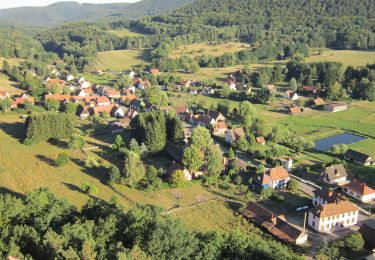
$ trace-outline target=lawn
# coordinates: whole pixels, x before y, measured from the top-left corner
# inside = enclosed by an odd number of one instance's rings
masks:
[[[113,86],[114,83],[116,83],[118,76],[114,74],[109,73],[105,73],[101,75],[94,74],[90,73],[80,73],[80,76],[84,77],[86,80],[93,84],[96,84]]]
[[[5,75],[0,73],[0,91],[4,91],[8,92],[11,96],[13,95],[20,94],[24,92],[23,90],[17,87],[18,85],[18,83],[9,80],[8,76]]]
[[[320,56],[318,50],[312,50],[310,53],[310,57],[306,58],[306,62],[315,62],[328,61],[339,62],[343,63],[344,67],[353,66],[357,67],[366,65],[368,63],[375,63],[375,51],[367,51],[345,50],[341,50],[323,49],[323,52]]]
[[[131,29],[125,28],[120,28],[122,29],[118,29],[110,30],[109,32],[117,36],[122,38],[123,37],[140,37],[145,35],[140,33],[139,33]]]
[[[0,57],[0,63],[1,67],[3,65],[3,61],[6,60],[7,60],[9,64],[11,67],[17,65],[15,66],[19,66],[23,60],[24,59],[12,58],[8,58]]]
[[[251,47],[249,44],[237,42],[232,42],[220,44],[214,44],[205,42],[207,43],[200,43],[185,45],[180,46],[179,48],[173,51],[170,55],[171,58],[177,58],[183,55],[193,58],[205,54],[205,55],[220,56],[226,53],[233,53],[241,51],[250,49]]]
[[[120,50],[100,52],[97,55],[96,60],[96,64],[99,69],[104,70],[111,70],[118,71],[130,69],[137,66],[142,64],[146,64],[149,56],[150,49],[144,49],[140,50]]]

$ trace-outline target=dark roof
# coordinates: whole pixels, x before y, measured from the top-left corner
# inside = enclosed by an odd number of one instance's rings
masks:
[[[208,110],[207,115],[215,120],[220,116],[223,116],[220,112],[212,110]]]
[[[328,167],[325,168],[324,174],[327,174],[329,179],[331,180],[338,179],[343,177],[347,177],[348,175],[343,165],[341,164],[337,165],[332,165]]]
[[[228,160],[226,164],[227,167],[232,167],[237,166],[242,170],[246,170],[247,164],[246,162],[240,159],[236,158],[232,160]]]
[[[334,203],[338,201],[342,200],[342,196],[336,192],[332,191],[331,191],[328,189],[318,189],[313,191],[313,193],[317,196],[321,198],[329,203]]]
[[[372,160],[371,156],[351,149],[348,149],[346,153],[345,152],[345,157],[352,159],[356,161],[365,163],[371,161],[373,161]]]
[[[185,169],[184,167],[174,162],[173,161],[167,170],[167,175],[170,176],[175,172],[175,171],[180,170],[184,171]]]
[[[305,233],[294,226],[290,224],[284,219],[276,215],[272,212],[268,210],[260,205],[254,202],[249,202],[247,208],[241,212],[241,214],[256,224],[261,226],[269,231],[273,235],[281,240],[291,243],[296,243],[296,240]]]
[[[130,102],[130,105],[135,107],[140,108],[142,107],[142,101],[137,99],[133,100]]]
[[[173,142],[167,141],[166,147],[166,151],[170,157],[177,161],[181,161],[182,157],[183,157],[184,149],[181,147],[172,143]]]
[[[360,234],[361,232],[362,237],[367,244],[372,248],[375,248],[375,220],[371,219],[370,220],[362,224],[362,225],[359,230]]]

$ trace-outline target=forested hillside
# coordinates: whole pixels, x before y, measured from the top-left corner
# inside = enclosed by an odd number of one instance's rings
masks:
[[[71,22],[88,21],[93,22],[102,19],[116,19],[120,17],[122,19],[134,19],[149,15],[163,14],[176,9],[193,1],[194,0],[144,0],[133,4],[127,3],[90,4],[70,1],[71,2],[61,2],[43,7],[25,7],[0,10],[0,23],[5,24],[12,24],[32,26],[49,27]]]

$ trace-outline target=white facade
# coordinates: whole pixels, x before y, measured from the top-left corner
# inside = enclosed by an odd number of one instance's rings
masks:
[[[274,179],[273,181],[271,177],[271,182],[272,188],[275,188],[273,189],[278,188],[278,189],[281,188],[286,187],[287,183],[288,183],[290,179],[288,176],[288,178],[277,180],[274,181]]]
[[[89,88],[90,87],[90,83],[87,81],[82,82],[80,84],[81,88]]]
[[[66,81],[72,81],[76,78],[72,75],[70,74],[66,76]]]
[[[359,201],[366,203],[370,203],[369,202],[375,201],[375,192],[368,194],[364,195],[357,193],[356,192],[345,187],[343,187],[343,191],[348,195],[354,198]]]
[[[312,212],[309,212],[308,223],[310,227],[311,227],[318,232],[322,232],[323,233],[342,228],[352,226],[357,224],[358,216],[358,209],[357,211],[340,214],[322,218],[313,214]]]
[[[327,178],[322,179],[327,183],[330,184],[342,184],[347,182],[347,180],[345,176],[343,177],[331,180]]]
[[[125,112],[123,108],[120,107],[116,109],[114,113],[114,116],[117,117],[121,117],[121,118],[125,117]]]

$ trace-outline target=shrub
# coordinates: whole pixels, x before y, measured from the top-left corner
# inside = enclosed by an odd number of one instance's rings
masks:
[[[277,192],[276,191],[272,191],[272,193],[271,198],[275,200],[281,202],[282,200],[283,202],[285,198]]]
[[[85,167],[92,169],[90,168],[96,168],[100,167],[100,163],[95,159],[97,158],[91,157],[87,157],[87,159],[85,161]]]
[[[98,190],[98,188],[92,184],[88,182],[84,182],[81,187],[81,189],[84,193],[88,194],[93,195],[97,194]]]
[[[62,167],[69,163],[70,159],[68,154],[64,152],[62,152],[62,154],[61,152],[55,162],[57,166]]]
[[[358,251],[362,249],[364,245],[364,241],[360,233],[353,233],[349,235],[345,238],[345,246],[351,250],[356,251]]]

